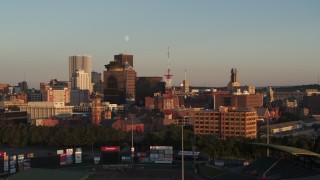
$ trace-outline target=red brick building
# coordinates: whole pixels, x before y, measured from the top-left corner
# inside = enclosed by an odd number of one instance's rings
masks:
[[[246,95],[244,94],[240,95],[228,94],[216,94],[218,95],[214,95],[214,108],[218,108],[221,106],[232,107],[236,107],[251,108],[262,107],[263,105],[263,95],[261,94],[250,94]]]
[[[142,135],[144,132],[144,125],[141,121],[137,119],[132,119],[134,120],[128,119],[130,120],[119,120],[113,123],[112,126],[112,127],[116,129],[121,130],[127,133],[131,132],[132,130],[136,133],[134,134],[138,134]]]

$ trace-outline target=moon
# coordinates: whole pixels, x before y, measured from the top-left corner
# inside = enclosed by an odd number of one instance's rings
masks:
[[[124,39],[127,43],[129,40],[129,36],[125,35],[127,36],[124,36]]]

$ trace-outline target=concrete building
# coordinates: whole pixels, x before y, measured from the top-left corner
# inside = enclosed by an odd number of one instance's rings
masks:
[[[91,83],[92,61],[92,57],[88,55],[75,55],[73,56],[69,56],[69,81],[71,81],[73,73],[74,73],[78,70],[83,70],[85,74],[86,73],[87,73],[89,77],[89,83],[90,88],[89,89],[91,93],[92,89]]]
[[[65,118],[71,116],[72,112],[72,106],[66,106],[64,102],[27,102],[29,103],[25,106],[21,106],[20,109],[20,111],[25,112],[27,112],[29,121],[30,120],[35,119],[47,118],[50,117],[54,117]]]
[[[235,136],[239,136],[249,138],[257,138],[257,119],[258,117],[254,109],[240,108],[234,108],[220,107],[219,111],[217,110],[202,110],[194,112],[194,134],[212,134],[216,135],[221,138],[223,138]]]
[[[84,70],[76,70],[73,74],[71,78],[71,86],[72,90],[88,90],[90,89],[90,85],[89,74],[84,72]]]
[[[50,89],[42,91],[42,101],[47,102],[59,102],[70,103],[70,89],[66,88],[60,90],[58,89],[55,90],[55,89],[50,88]]]

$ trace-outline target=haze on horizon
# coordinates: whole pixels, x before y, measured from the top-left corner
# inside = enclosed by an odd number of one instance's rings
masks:
[[[187,68],[187,77],[192,86],[226,86],[229,80],[231,68],[237,68],[241,85],[268,86],[311,84],[316,84],[318,80],[320,61],[320,1],[314,0],[283,0],[257,1],[253,0],[239,1],[234,0],[222,1],[203,0],[199,1],[191,0],[179,1],[161,0],[163,1],[135,0],[85,1],[75,0],[61,1],[63,0],[50,1],[37,0],[29,1],[17,0],[1,2],[0,11],[0,83],[7,83],[15,85],[25,79],[31,87],[39,88],[39,82],[48,82],[52,79],[68,80],[68,57],[77,54],[90,54],[93,59],[93,70],[102,73],[106,64],[113,59],[113,55],[125,52],[134,55],[134,66],[138,76],[162,76],[166,73],[167,53],[167,46],[171,48],[171,66],[174,85],[179,85],[184,77],[184,69]]]

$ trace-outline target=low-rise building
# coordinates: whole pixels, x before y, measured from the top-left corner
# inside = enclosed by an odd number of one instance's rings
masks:
[[[25,106],[21,106],[19,111],[23,111],[27,112],[29,121],[30,120],[35,119],[40,119],[44,118],[53,117],[58,116],[56,117],[64,118],[68,117],[72,115],[72,110],[73,106],[66,106],[64,102],[27,102],[29,103]]]

